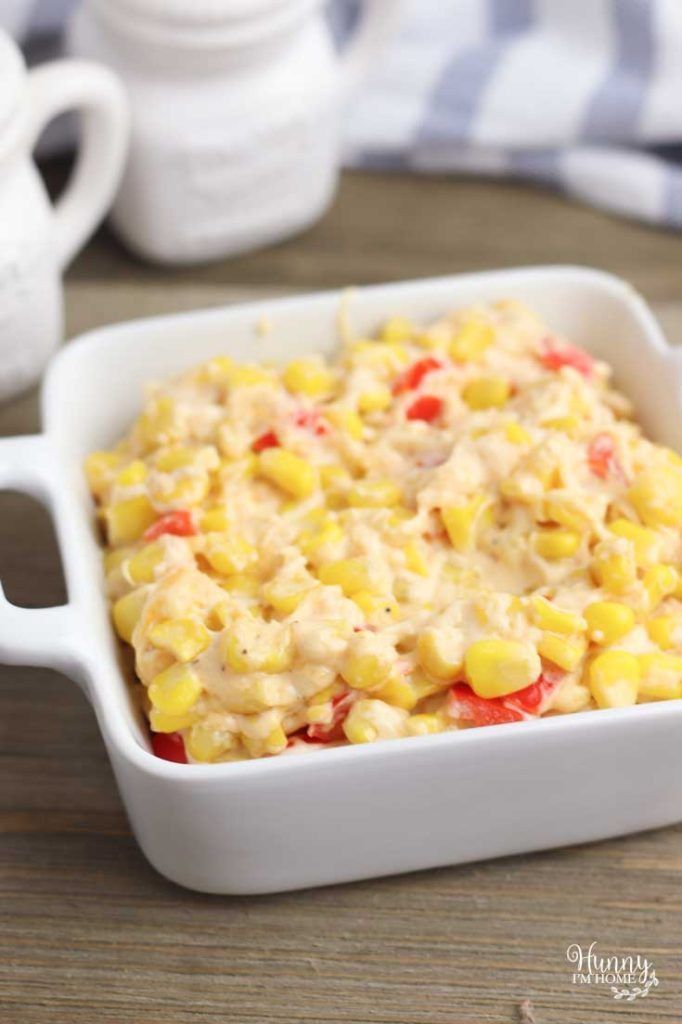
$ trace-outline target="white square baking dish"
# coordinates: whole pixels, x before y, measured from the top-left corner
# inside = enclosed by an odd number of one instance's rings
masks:
[[[144,852],[159,872],[187,887],[215,893],[258,893],[335,883],[587,841],[668,824],[682,819],[682,701],[569,715],[555,718],[231,764],[179,765],[154,758],[131,701],[109,621],[93,512],[81,467],[84,454],[114,441],[136,416],[143,382],[173,374],[217,354],[281,361],[297,354],[335,347],[340,293],[328,293],[135,322],[97,330],[67,346],[52,363],[43,389],[44,434],[0,441],[0,486],[21,489],[42,499],[54,512],[70,601],[61,608],[28,610],[0,604],[0,656],[6,663],[51,665],[78,680],[92,702],[132,825]],[[630,286],[614,277],[588,269],[556,267],[503,271],[361,288],[348,299],[349,316],[356,331],[368,332],[390,313],[426,321],[460,304],[515,296],[534,306],[553,327],[615,366],[617,384],[631,396],[646,430],[657,440],[682,450],[682,355],[667,346],[650,311]],[[265,316],[272,331],[262,338],[255,329]]]

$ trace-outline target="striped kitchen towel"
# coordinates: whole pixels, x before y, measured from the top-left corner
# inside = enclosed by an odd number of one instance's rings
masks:
[[[605,209],[669,227],[682,228],[682,0],[404,0],[399,29],[349,108],[345,134],[345,161],[350,166],[445,173],[449,172],[521,178],[556,187]],[[78,0],[0,0],[0,25],[14,11],[29,12],[28,44],[41,59],[46,52],[43,41]],[[363,0],[331,0],[331,14],[341,46],[356,22]]]
[[[553,186],[605,209],[670,227],[682,228],[682,0],[405,0],[399,32],[352,105],[346,126],[345,149],[347,163],[355,166],[443,173],[450,172],[521,178]],[[347,35],[358,15],[359,0],[336,0],[339,36]]]

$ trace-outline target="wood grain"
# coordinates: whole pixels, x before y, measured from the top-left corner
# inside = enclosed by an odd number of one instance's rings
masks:
[[[682,827],[572,849],[303,893],[256,898],[216,898],[181,891],[148,868],[129,831],[90,709],[77,688],[53,672],[4,668],[0,673],[1,780],[0,785],[0,1020],[9,1024],[337,1024],[504,1024],[517,1020],[521,1000],[531,999],[537,1024],[682,1024]],[[679,237],[604,216],[556,196],[511,185],[347,174],[335,206],[309,234],[257,255],[207,267],[166,271],[138,264],[104,230],[70,271],[67,292],[67,319],[70,334],[113,320],[286,291],[520,263],[583,261],[629,277],[655,305],[672,339],[682,339]],[[34,607],[63,600],[63,582],[47,514],[25,498],[0,494],[0,571],[12,600]],[[606,989],[572,986],[565,953],[568,943],[595,941],[603,951],[642,953],[654,961],[661,984],[647,999],[631,1005],[616,1004]],[[0,408],[0,433],[30,432],[39,428],[34,394]]]

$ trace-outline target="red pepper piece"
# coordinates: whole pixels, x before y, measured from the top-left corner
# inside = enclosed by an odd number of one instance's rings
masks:
[[[183,737],[178,732],[165,734],[163,733],[151,733],[151,739],[152,751],[158,757],[167,761],[178,763],[188,763]]]
[[[345,739],[342,726],[350,710],[353,700],[352,695],[346,692],[332,698],[332,722],[324,724],[312,724],[308,726],[307,731],[308,739],[313,742],[327,743],[339,741]]]
[[[393,394],[397,395],[407,391],[416,389],[421,383],[423,379],[429,372],[442,368],[442,363],[436,358],[429,356],[417,361],[406,369],[396,380],[393,385]]]
[[[318,409],[302,409],[294,416],[294,421],[297,426],[310,430],[317,436],[326,436],[330,431],[328,425],[322,420],[321,415]]]
[[[271,447],[279,447],[279,441],[275,432],[271,430],[264,433],[254,440],[251,447],[253,452],[257,453]]]
[[[536,681],[525,688],[514,693],[503,699],[506,706],[524,712],[528,715],[536,716],[542,713],[548,699],[564,677],[564,672],[556,672],[544,671]]]
[[[549,338],[545,343],[545,350],[540,354],[540,359],[545,368],[553,371],[557,371],[566,365],[573,368],[587,378],[591,376],[594,366],[594,360],[587,352],[575,346],[567,344],[560,345]]]
[[[406,416],[408,420],[420,420],[430,423],[439,418],[443,409],[443,401],[438,397],[430,395],[425,395],[416,399],[407,409]]]
[[[457,683],[451,687],[448,710],[451,717],[462,720],[476,726],[501,724],[523,720],[525,716],[520,709],[507,706],[501,698],[492,698],[488,699],[477,696],[466,683]]]
[[[148,541],[154,540],[165,534],[169,534],[183,537],[195,535],[197,530],[192,517],[192,513],[188,510],[179,510],[163,515],[144,532],[144,539]]]
[[[587,460],[591,472],[600,479],[606,479],[611,476],[625,483],[625,473],[616,454],[614,439],[608,434],[602,432],[593,438],[588,447]]]

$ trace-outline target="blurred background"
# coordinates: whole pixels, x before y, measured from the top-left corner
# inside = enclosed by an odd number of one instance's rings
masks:
[[[682,8],[677,0],[421,0],[402,0],[368,69],[347,103],[342,126],[342,159],[346,166],[386,171],[450,172],[525,180],[558,189],[609,210],[673,228],[682,228]],[[22,43],[32,64],[63,51],[66,24],[80,0],[0,0],[0,24]],[[330,0],[326,12],[338,47],[345,45],[362,16],[363,0]],[[43,153],[58,150],[65,137],[53,131]],[[222,5],[228,17],[237,5],[229,0]],[[167,8],[183,7],[173,0]]]

